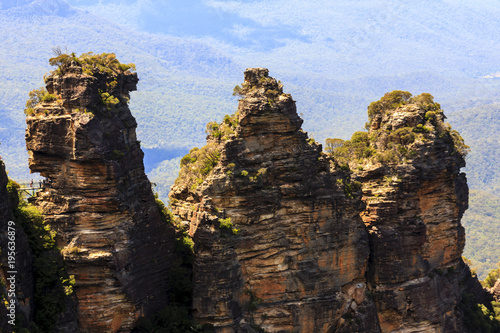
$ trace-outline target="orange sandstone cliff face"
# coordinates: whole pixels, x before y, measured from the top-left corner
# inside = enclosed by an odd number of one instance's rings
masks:
[[[458,304],[464,287],[477,288],[461,258],[465,235],[460,220],[467,206],[466,176],[460,172],[467,148],[457,133],[444,124],[442,111],[427,93],[412,98],[408,92],[394,92],[369,105],[369,132],[356,132],[352,139],[327,154],[303,132],[293,99],[276,80],[268,76],[268,69],[256,68],[245,71],[245,82],[234,91],[242,96],[237,112],[220,123],[208,123],[207,146],[192,149],[181,161],[181,172],[169,196],[176,228],[187,232],[194,242],[194,261],[192,265],[192,311],[199,324],[212,324],[216,332],[404,332],[465,332]],[[47,91],[57,97],[43,99],[28,116],[26,138],[31,168],[53,182],[33,199],[57,234],[68,273],[76,277],[75,294],[81,332],[129,332],[139,316],[153,314],[168,304],[169,277],[178,258],[174,253],[174,231],[162,221],[143,168],[141,151],[135,136],[136,123],[127,106],[130,91],[135,90],[138,78],[124,67],[89,67],[72,59],[46,79]]]
[[[136,89],[137,75],[121,68],[106,71],[95,68],[89,72],[83,72],[80,62],[72,61],[66,63],[46,79],[47,91],[56,96],[57,100],[39,103],[27,118],[26,143],[30,155],[29,164],[32,172],[38,172],[53,183],[38,194],[33,202],[45,214],[46,220],[57,233],[57,242],[62,251],[68,274],[74,275],[79,325],[82,332],[106,332],[129,331],[138,317],[157,311],[165,305],[167,300],[167,273],[172,261],[169,257],[172,247],[174,235],[161,220],[149,182],[144,173],[143,154],[135,135],[136,122],[127,106],[129,92]]]
[[[374,297],[382,332],[462,332],[463,328],[457,308],[462,289],[461,283],[467,271],[462,261],[461,256],[465,241],[464,229],[459,222],[468,204],[468,189],[465,176],[459,169],[465,166],[464,155],[467,149],[459,135],[443,123],[444,116],[438,104],[433,102],[432,96],[425,94],[412,98],[403,92],[393,92],[369,107],[371,118],[370,127],[365,144],[369,152],[360,160],[350,157],[349,163],[355,172],[355,178],[362,183],[362,199],[367,206],[361,214],[369,234],[370,248],[367,282]]]
[[[197,321],[213,324],[218,332],[254,331],[258,326],[269,332],[378,332],[378,323],[371,300],[367,297],[365,277],[369,252],[368,238],[358,211],[359,201],[346,199],[342,183],[343,175],[322,156],[321,146],[308,139],[306,134],[300,129],[302,121],[297,115],[294,101],[268,73],[267,69],[258,68],[246,70],[238,112],[232,117],[227,116],[221,125],[209,124],[209,144],[199,150],[195,149],[182,160],[183,168],[170,196],[173,213],[189,226],[189,232],[195,243],[195,261],[193,267],[193,307]]]

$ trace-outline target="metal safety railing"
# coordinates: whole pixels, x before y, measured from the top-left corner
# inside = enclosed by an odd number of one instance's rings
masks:
[[[52,186],[52,183],[48,181],[44,180],[44,181],[40,180],[40,181],[27,182],[23,182],[19,183],[20,187],[18,191],[21,196],[25,195],[29,197],[31,197],[35,196],[37,192],[50,187]]]

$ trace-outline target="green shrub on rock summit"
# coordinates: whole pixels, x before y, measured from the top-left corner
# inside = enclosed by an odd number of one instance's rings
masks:
[[[57,66],[57,69],[50,73],[53,75],[61,75],[65,73],[72,64],[80,66],[85,74],[92,76],[98,73],[105,73],[112,75],[129,71],[135,71],[135,64],[132,63],[128,64],[121,64],[114,53],[109,53],[95,54],[92,52],[84,53],[78,57],[73,53],[70,55],[62,52],[59,48],[55,48],[53,51],[57,57],[50,58],[48,63],[52,66]]]
[[[369,121],[366,125],[368,132],[359,131],[354,133],[351,139],[344,142],[340,139],[326,139],[326,152],[332,155],[339,164],[349,164],[353,168],[366,163],[376,164],[377,163],[388,164],[403,163],[419,156],[417,151],[432,141],[441,140],[451,143],[455,153],[464,158],[470,149],[457,131],[451,129],[450,125],[444,122],[445,117],[438,103],[433,102],[433,96],[427,93],[412,97],[409,92],[397,90],[386,94],[378,101],[371,103],[368,108]]]

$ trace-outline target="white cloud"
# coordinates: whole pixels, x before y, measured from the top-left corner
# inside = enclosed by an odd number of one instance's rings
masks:
[[[245,40],[249,38],[250,36],[255,30],[254,28],[250,28],[250,27],[239,24],[233,26],[233,29],[231,29],[231,33],[235,36],[243,40]]]

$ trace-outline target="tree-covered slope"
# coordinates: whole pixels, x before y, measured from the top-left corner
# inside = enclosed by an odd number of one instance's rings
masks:
[[[497,268],[497,263],[500,262],[500,247],[497,242],[500,238],[500,228],[499,224],[500,218],[500,197],[496,196],[484,191],[478,191],[474,190],[470,192],[470,206],[463,219],[463,223],[466,231],[466,246],[464,252],[464,256],[472,262],[473,267],[476,271],[480,280],[483,280],[491,270]]]
[[[95,53],[112,52],[125,61],[137,64],[140,80],[138,92],[132,95],[131,106],[140,124],[138,136],[146,147],[183,148],[204,140],[204,126],[215,115],[224,113],[231,101],[235,102],[231,95],[221,93],[232,90],[231,76],[238,72],[237,67],[228,57],[203,43],[167,36],[159,36],[131,31],[85,12],[73,9],[60,15],[58,11],[36,15],[22,11],[23,7],[15,7],[0,11],[0,36],[3,47],[0,54],[0,140],[2,144],[0,154],[8,162],[10,175],[18,180],[30,177],[27,173],[27,157],[24,146],[24,118],[23,109],[28,96],[28,92],[42,85],[41,77],[51,69],[47,60],[53,56],[52,48],[58,46],[78,54],[91,51]],[[186,139],[188,133],[201,133],[196,136]]]
[[[138,30],[211,40],[224,48],[249,67],[259,66],[276,69],[286,62],[289,72],[326,73],[337,78],[349,78],[370,75],[404,74],[421,71],[431,71],[437,73],[453,73],[481,76],[484,71],[488,72],[500,54],[498,39],[500,7],[497,0],[474,2],[459,0],[434,1],[426,0],[416,2],[402,1],[343,0],[339,1],[321,0],[310,2],[297,0],[253,1],[223,0],[149,1],[127,0],[68,0],[72,5],[79,6],[115,22],[134,26]]]
[[[472,189],[488,192],[495,196],[500,197],[500,142],[498,139],[498,131],[500,128],[500,100],[493,104],[483,105],[458,111],[450,115],[449,119],[460,132],[464,138],[467,144],[471,147],[471,151],[467,159],[467,167],[466,171],[469,183]]]
[[[24,148],[24,116],[21,112],[29,91],[40,86],[42,75],[50,70],[46,60],[52,56],[52,47],[58,46],[78,54],[85,52],[115,52],[119,58],[137,65],[140,81],[137,92],[132,95],[131,108],[139,122],[138,135],[143,147],[174,151],[181,151],[203,142],[205,123],[235,111],[238,102],[231,95],[232,87],[239,82],[239,74],[247,67],[269,67],[272,74],[280,76],[298,102],[298,109],[305,120],[305,129],[320,143],[327,137],[349,138],[350,134],[363,126],[366,106],[385,92],[399,89],[419,92],[431,92],[447,111],[450,104],[457,110],[477,103],[493,102],[499,93],[498,81],[480,77],[497,70],[491,59],[498,58],[497,35],[488,33],[496,28],[499,23],[491,18],[495,11],[488,3],[482,9],[455,1],[426,4],[394,3],[359,1],[354,4],[323,2],[312,4],[293,2],[293,6],[281,3],[209,1],[192,0],[187,2],[89,1],[77,0],[67,2],[62,0],[15,1],[4,0],[0,9],[0,37],[2,44],[0,55],[0,140],[3,144],[0,153],[8,162],[13,178],[28,178]],[[157,164],[146,166],[150,171]],[[200,29],[208,24],[212,29]],[[468,21],[481,23],[471,26]]]
[[[469,208],[463,219],[463,223],[466,230],[466,244],[464,255],[472,261],[480,279],[484,279],[491,269],[495,269],[497,263],[500,259],[500,247],[497,242],[500,237],[500,144],[497,133],[500,126],[500,103],[483,105],[454,112],[449,116],[449,120],[462,135],[466,143],[470,146],[471,150],[467,158],[467,165],[466,172],[469,185],[471,190]]]

